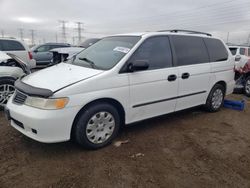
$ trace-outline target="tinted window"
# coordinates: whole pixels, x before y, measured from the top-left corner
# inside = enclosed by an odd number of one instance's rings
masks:
[[[237,51],[237,48],[229,48],[232,54],[232,55],[236,55]]]
[[[7,40],[0,40],[0,46],[2,51],[24,51],[25,49],[23,45],[17,41]]]
[[[149,63],[149,69],[156,69],[170,67],[172,66],[172,57],[170,45],[168,37],[164,36],[160,36],[158,37],[154,37],[147,39],[142,44],[136,51],[133,55],[129,61],[129,62],[133,62],[137,60],[145,61]]]
[[[174,47],[177,59],[177,62],[179,66],[186,65],[197,64],[204,63],[208,63],[209,61],[208,53],[207,52],[206,47],[202,38],[201,37],[183,36],[172,36]]]
[[[224,61],[228,59],[228,53],[224,45],[221,41],[217,39],[212,39],[206,38],[204,39],[209,53],[211,63],[212,62]]]
[[[240,48],[240,55],[245,55],[246,53],[246,49],[244,48]]]
[[[250,56],[250,48],[248,48],[248,56]]]

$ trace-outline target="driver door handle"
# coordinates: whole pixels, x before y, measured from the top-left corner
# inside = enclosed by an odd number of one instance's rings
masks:
[[[169,75],[168,77],[168,81],[170,81],[171,82],[176,80],[177,78],[177,76],[173,74],[174,75]]]

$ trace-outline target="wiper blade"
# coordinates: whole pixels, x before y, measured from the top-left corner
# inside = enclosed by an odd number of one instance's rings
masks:
[[[86,62],[90,64],[92,68],[98,69],[94,62],[89,59],[85,57],[84,58],[80,58],[78,59]]]

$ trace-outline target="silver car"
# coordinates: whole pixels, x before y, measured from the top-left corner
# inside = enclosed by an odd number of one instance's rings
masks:
[[[17,79],[28,74],[30,74],[30,70],[28,64],[23,61],[18,57],[15,55],[7,53],[0,51],[0,108],[3,108],[12,94],[13,94],[15,90],[14,83]]]

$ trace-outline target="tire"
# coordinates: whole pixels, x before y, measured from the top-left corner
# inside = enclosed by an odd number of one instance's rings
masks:
[[[244,90],[246,96],[249,97],[250,97],[250,76],[248,76],[245,81]]]
[[[112,141],[117,135],[119,131],[121,123],[121,119],[117,110],[115,107],[107,103],[97,103],[92,105],[82,112],[79,116],[73,129],[73,135],[76,142],[83,147],[87,149],[98,149],[103,147],[109,145]]]
[[[0,110],[3,110],[5,106],[7,103],[8,98],[13,94],[15,90],[14,85],[15,79],[9,78],[0,78]]]
[[[216,84],[212,89],[213,90],[211,90],[206,102],[205,107],[207,111],[212,112],[216,112],[220,110],[223,105],[225,94],[225,87],[220,84]],[[217,101],[217,102],[214,101],[218,100]]]

